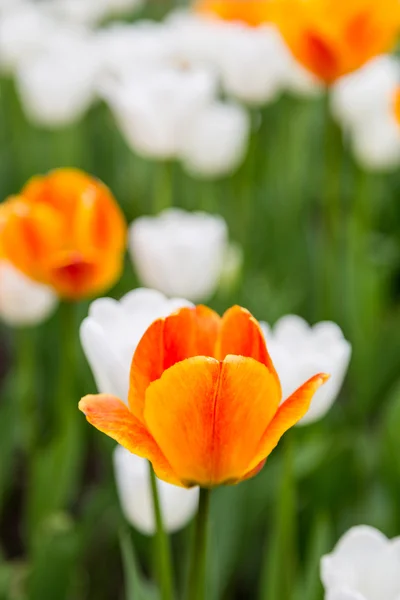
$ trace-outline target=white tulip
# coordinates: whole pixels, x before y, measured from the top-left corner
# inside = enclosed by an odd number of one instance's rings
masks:
[[[168,299],[159,292],[148,289],[137,289],[128,293],[119,301],[109,298],[96,299],[90,306],[89,315],[83,322],[80,329],[81,342],[95,379],[98,391],[115,395],[127,403],[128,399],[130,364],[136,347],[144,333],[155,319],[168,315],[184,306],[193,306],[184,299]],[[152,534],[155,530],[155,523],[149,476],[149,466],[147,461],[132,454],[121,446],[117,446],[114,452],[114,467],[120,501],[127,520],[143,533]],[[198,489],[186,490],[157,480],[165,525],[168,531],[174,531],[182,527],[190,520],[197,508],[198,496]]]
[[[224,44],[217,59],[217,63],[219,67],[223,86],[227,93],[241,101],[253,105],[262,105],[274,101],[282,91],[285,76],[286,56],[282,52],[282,41],[280,35],[274,27],[268,26],[253,28],[233,23],[225,23],[226,32],[224,38]]]
[[[154,534],[156,529],[151,487],[149,473],[149,465],[146,460],[132,454],[121,446],[117,446],[114,451],[114,469],[118,493],[123,512],[128,522],[143,534],[148,535]],[[194,516],[198,508],[199,488],[184,489],[156,479],[164,525],[167,532],[172,533],[184,527]]]
[[[351,345],[344,337],[342,331],[334,322],[322,322],[310,327],[306,321],[296,315],[288,315],[279,320],[272,329],[266,324],[262,324],[266,339],[268,349],[282,384],[283,399],[287,399],[299,386],[312,376],[322,371],[331,375],[329,380],[314,396],[309,411],[298,424],[303,425],[315,422],[324,416],[334,403],[341,389],[351,356]]]
[[[155,68],[170,65],[173,54],[173,38],[170,30],[161,23],[142,20],[132,24],[119,23],[100,30],[97,34],[98,51],[102,62],[105,75],[115,76],[119,78],[129,78],[130,74],[134,77],[138,70],[148,71]]]
[[[175,33],[175,52],[178,60],[208,65],[216,69],[219,73],[223,87],[228,94],[241,101],[253,105],[260,105],[273,101],[281,92],[286,71],[286,53],[282,51],[283,45],[280,34],[273,26],[249,27],[243,24],[210,19],[188,12],[179,11],[172,14],[166,21]]]
[[[106,4],[105,0],[42,0],[42,4],[58,19],[63,21],[81,25],[90,26],[96,25],[105,17],[106,11]]]
[[[207,177],[216,177],[226,175],[235,170],[243,160],[246,152],[250,128],[250,120],[245,110],[237,105],[217,101],[203,108],[188,124],[183,140],[180,156],[187,170],[195,175]]]
[[[8,74],[12,73],[21,60],[27,56],[31,56],[42,49],[44,42],[52,36],[57,24],[46,12],[33,4],[21,3],[16,6],[15,10],[7,11],[1,16],[0,23],[0,69]]]
[[[167,18],[165,23],[172,31],[174,43],[174,57],[176,61],[183,63],[196,64],[217,67],[219,58],[224,51],[225,39],[229,28],[225,22],[219,20],[205,19],[191,11],[178,10],[171,13]]]
[[[211,297],[217,288],[223,267],[224,257],[227,249],[228,239],[227,225],[221,217],[199,212],[192,213],[177,209],[168,209],[154,217],[141,217],[134,221],[130,228],[129,242],[131,256],[141,281],[147,286],[157,289],[170,296],[182,296],[194,302],[202,301]]]
[[[31,326],[39,324],[48,318],[55,309],[57,302],[57,298],[53,291],[48,287],[32,280],[16,269],[8,261],[0,260],[0,319],[12,326]]]
[[[389,540],[379,531],[371,527],[365,526],[359,526],[351,529],[342,537],[332,553],[322,558],[321,565],[321,576],[325,589],[325,600],[400,600],[400,538]]]
[[[104,92],[127,143],[133,150],[146,157],[161,159],[169,159],[177,156],[181,147],[186,128],[198,111],[210,102],[215,95],[216,83],[212,72],[202,69],[185,69],[170,67],[152,70],[142,69],[131,75],[128,81],[113,84]]]
[[[394,102],[390,102],[382,112],[371,115],[368,121],[359,124],[352,133],[352,144],[354,153],[359,163],[368,170],[384,172],[398,168],[400,164],[400,121],[394,112],[393,107]]]
[[[377,57],[355,72],[339,79],[331,88],[331,107],[333,114],[339,123],[351,130],[356,126],[368,122],[371,116],[387,113],[387,107],[391,100],[395,88],[400,84],[400,62],[393,56],[385,55]]]
[[[42,0],[42,4],[55,16],[59,19],[73,23],[88,26],[96,26],[102,21],[110,17],[128,14],[133,11],[138,9],[144,4],[145,0]]]
[[[81,40],[76,43],[72,38],[68,49],[57,47],[52,51],[48,48],[47,52],[22,60],[16,75],[16,84],[24,110],[30,120],[36,125],[50,127],[59,127],[66,126],[81,119],[96,98],[96,87],[99,70],[99,63],[90,42]]]
[[[100,298],[91,303],[88,316],[82,323],[80,330],[81,341],[84,351],[93,373],[99,393],[110,393],[128,402],[129,375],[132,358],[137,345],[148,327],[158,318],[166,316],[184,306],[192,306],[190,302],[179,298],[169,299],[159,292],[151,289],[143,289],[139,288],[128,293],[119,301],[109,298]]]

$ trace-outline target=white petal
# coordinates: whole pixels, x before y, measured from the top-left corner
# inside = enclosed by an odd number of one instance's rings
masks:
[[[334,403],[341,389],[351,356],[351,345],[344,337],[342,331],[334,322],[322,322],[310,327],[305,320],[295,315],[287,315],[279,320],[272,329],[266,323],[262,324],[267,346],[281,382],[284,401],[309,378],[321,372],[327,373],[331,376],[328,382],[318,390],[314,396],[309,411],[297,425],[305,425],[315,422],[324,416]]]
[[[194,302],[208,299],[217,289],[227,245],[227,227],[223,218],[203,213],[192,213],[173,209],[162,212],[158,217],[142,217],[133,222],[130,229],[130,253],[141,281],[147,286],[161,291],[167,295],[184,297]]]
[[[388,171],[394,169],[400,165],[400,125],[395,121],[394,116],[384,114],[377,115],[355,129],[353,133],[353,147],[357,160],[367,169],[382,171]]]
[[[96,81],[99,70],[99,64],[93,44],[70,35],[64,42],[68,43],[68,48],[62,47],[59,40],[55,47],[49,47],[46,52],[37,56],[23,58],[16,74],[16,83],[23,107],[29,119],[35,124],[48,127],[59,127],[66,126],[81,119],[95,99]]]
[[[9,263],[4,261],[0,261],[0,318],[10,325],[16,326],[35,325],[40,323],[49,317],[55,309],[58,301],[57,296],[49,287],[33,281],[16,269]]]
[[[296,315],[287,315],[278,320],[274,327],[274,339],[288,347],[295,347],[300,344],[310,336],[310,327],[304,319]]]
[[[80,329],[80,338],[83,349],[92,371],[95,381],[99,393],[110,394],[114,395],[126,402],[128,401],[129,381],[129,365],[123,363],[118,356],[118,347],[109,340],[106,335],[106,330],[103,329],[100,324],[93,319],[89,317],[83,320]]]
[[[181,147],[186,128],[196,114],[214,98],[216,87],[216,80],[212,71],[201,69],[188,69],[165,67],[158,69],[145,70],[141,69],[131,73],[127,81],[109,86],[105,93],[105,97],[108,101],[123,135],[131,149],[146,157],[164,159],[176,157]]]
[[[371,115],[375,115],[386,111],[391,95],[398,84],[400,75],[400,62],[393,56],[378,56],[356,72],[341,78],[331,89],[331,106],[333,114],[341,124],[351,129],[359,124],[367,123]]]
[[[371,527],[363,526],[351,528],[341,539],[331,554],[324,557],[321,562],[321,577],[329,598],[346,598],[359,597],[366,600],[396,600],[400,592],[400,557],[398,552],[396,540],[392,543],[379,531]]]
[[[136,529],[147,535],[155,534],[155,524],[151,488],[149,476],[149,465],[147,461],[132,454],[122,446],[117,446],[114,452],[114,464],[117,487],[122,509],[126,518]],[[168,484],[157,479],[160,500],[164,523],[167,532],[173,532],[185,527],[197,511],[199,490],[194,488],[188,490]]]
[[[130,368],[134,352],[143,334],[155,319],[165,316],[184,306],[193,306],[187,300],[177,298],[169,299],[156,290],[138,289],[130,292],[119,301],[109,298],[101,298],[94,301],[89,307],[89,315],[83,322],[80,329],[81,344],[94,376],[98,392],[112,394],[127,402],[128,398]]]
[[[250,125],[248,115],[241,106],[219,102],[214,102],[202,110],[189,122],[182,141],[182,146],[180,154],[184,164],[188,171],[200,176],[213,177],[227,175],[237,168],[243,160],[247,149]]]

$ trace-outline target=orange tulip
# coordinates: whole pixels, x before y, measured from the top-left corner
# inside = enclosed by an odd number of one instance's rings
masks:
[[[400,86],[399,86],[396,91],[394,97],[394,112],[395,118],[400,127]]]
[[[121,211],[110,191],[104,184],[80,171],[72,169],[59,169],[45,176],[33,177],[18,196],[12,197],[3,204],[0,226],[3,254],[14,266],[32,279],[50,286],[62,297],[69,299],[78,299],[96,294],[110,287],[120,275],[126,243],[126,224]]]
[[[390,50],[394,45],[399,32],[400,22],[400,0],[320,0],[273,0],[274,19],[293,54],[305,67],[329,85],[340,77],[357,69],[375,56]]]
[[[231,21],[244,22],[251,26],[257,26],[270,20],[270,8],[271,0],[199,0],[195,5],[195,10],[200,13],[217,17],[224,20]]]
[[[133,357],[130,376],[129,409],[120,399],[107,395],[91,395],[82,399],[79,406],[91,424],[117,441],[133,453],[150,460],[159,478],[171,483],[187,487],[198,485],[205,487],[237,483],[257,474],[285,431],[301,419],[308,410],[313,394],[328,379],[327,375],[319,374],[309,380],[280,406],[282,397],[280,382],[268,353],[263,335],[258,323],[245,309],[236,306],[227,311],[222,318],[205,306],[185,308],[168,317],[156,320],[143,336]]]

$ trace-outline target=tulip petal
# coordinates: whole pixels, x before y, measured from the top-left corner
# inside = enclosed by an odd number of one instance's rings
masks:
[[[150,383],[160,378],[164,371],[180,361],[196,356],[213,356],[215,344],[220,324],[220,317],[212,310],[204,306],[184,307],[173,314],[163,319],[159,319],[152,324],[143,336],[137,347],[131,366],[129,404],[134,415],[139,419],[143,419],[145,392]]]
[[[99,430],[115,440],[134,454],[147,459],[151,462],[158,477],[169,483],[181,485],[153,438],[143,425],[139,422],[122,401],[112,395],[101,394],[85,396],[79,403],[79,408],[85,415],[89,423]]]
[[[329,375],[321,373],[311,378],[292,394],[279,408],[274,417],[268,426],[262,438],[257,454],[251,462],[249,468],[250,471],[255,467],[272,452],[285,432],[297,423],[307,412],[310,406],[312,398],[317,390],[329,379]]]
[[[259,324],[249,311],[239,306],[234,306],[227,311],[223,316],[219,336],[216,347],[216,357],[222,361],[228,355],[237,355],[255,359],[265,365],[274,376],[280,390],[280,384],[279,379],[267,349],[264,335]]]
[[[260,444],[266,428],[276,412],[280,399],[279,391],[274,377],[264,365],[250,358],[228,356],[222,364],[213,358],[197,357],[185,360],[167,370],[158,381],[153,382],[147,389],[144,416],[148,428],[175,472],[185,485],[199,484],[205,486],[212,486],[224,483],[235,483],[251,471],[248,467]]]

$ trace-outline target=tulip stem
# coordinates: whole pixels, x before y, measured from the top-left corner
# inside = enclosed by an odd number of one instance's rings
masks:
[[[207,556],[207,548],[208,526],[210,503],[211,489],[200,488],[199,508],[196,520],[194,537],[193,541],[191,563],[189,577],[188,596],[188,600],[205,600],[206,596],[206,578]]]
[[[17,386],[18,388],[17,399],[20,409],[20,415],[19,419],[21,430],[20,432],[21,436],[20,441],[22,445],[27,451],[31,451],[34,447],[37,438],[38,430],[38,419],[39,409],[37,405],[37,393],[36,384],[35,361],[36,354],[35,347],[35,330],[25,329],[17,330],[17,344],[16,348],[17,356]]]
[[[168,537],[164,528],[160,501],[155,473],[151,464],[149,463],[150,478],[153,501],[155,519],[156,523],[156,535],[155,540],[157,556],[157,562],[158,576],[161,589],[161,596],[162,600],[173,600],[172,566],[171,551]]]

